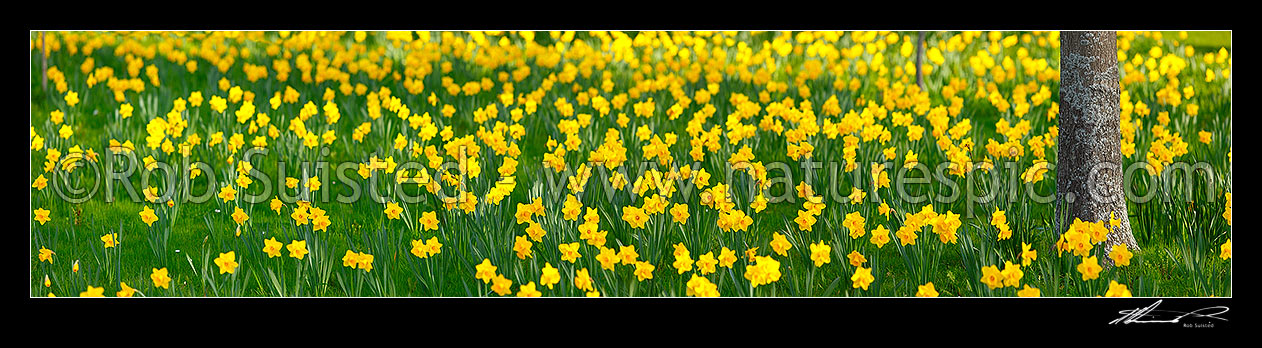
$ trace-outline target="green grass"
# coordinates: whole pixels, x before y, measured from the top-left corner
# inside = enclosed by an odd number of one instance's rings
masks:
[[[1217,51],[1220,47],[1230,49],[1232,46],[1232,32],[1228,31],[1188,31],[1186,40],[1181,41],[1192,46],[1199,52]],[[1178,39],[1179,35],[1177,31],[1162,31],[1163,36],[1172,39]]]

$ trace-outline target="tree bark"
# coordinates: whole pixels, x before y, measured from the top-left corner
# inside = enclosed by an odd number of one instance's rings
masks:
[[[1122,223],[1111,230],[1103,247],[1106,254],[1114,245],[1124,244],[1132,251],[1139,250],[1130,226],[1123,187],[1122,158],[1120,151],[1120,89],[1115,31],[1068,31],[1061,33],[1060,131],[1057,172],[1057,209],[1067,209],[1068,215],[1057,214],[1059,232],[1063,232],[1074,217],[1090,222],[1104,221],[1107,225],[1112,213]],[[1108,267],[1113,261],[1105,256],[1101,262]]]
[[[42,55],[41,57],[42,65],[43,70],[41,74],[41,88],[47,93],[47,62],[48,50],[45,38],[46,33],[41,31],[40,34],[40,47]]]
[[[917,33],[917,40],[915,64],[916,70],[916,80],[919,87],[923,91],[925,86],[924,85],[922,67],[922,61],[924,54],[924,40],[925,32],[921,31]]]

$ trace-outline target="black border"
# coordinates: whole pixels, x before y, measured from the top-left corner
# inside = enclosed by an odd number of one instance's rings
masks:
[[[233,333],[262,328],[284,338],[286,329],[301,330],[313,338],[322,339],[313,327],[343,328],[323,335],[398,328],[412,331],[391,331],[397,336],[414,336],[419,326],[430,332],[442,325],[484,331],[484,337],[510,329],[548,325],[554,343],[567,344],[561,337],[592,326],[603,342],[616,341],[632,332],[727,333],[735,337],[763,335],[799,339],[816,337],[843,345],[850,334],[878,338],[871,328],[904,333],[894,338],[925,338],[941,342],[986,343],[985,334],[1009,329],[1020,330],[1027,338],[1019,342],[1072,342],[1102,345],[1109,341],[1070,338],[1083,332],[1123,334],[1135,330],[1195,335],[1233,329],[1238,317],[1233,298],[1142,298],[1120,299],[1066,298],[809,298],[629,298],[584,299],[568,298],[230,298],[60,299],[27,298],[17,320],[61,338],[100,330],[116,333],[108,336],[195,333],[181,340],[205,336],[228,342],[228,336],[218,336],[216,327],[231,325]],[[1133,10],[1143,4],[1122,3],[1130,9],[1114,11],[1092,3],[1093,9],[1052,10],[1058,3],[1036,3],[1039,7],[1023,9],[1009,4],[912,4],[867,8],[844,2],[826,6],[807,4],[716,4],[684,10],[672,5],[632,3],[614,10],[610,4],[585,3],[563,11],[568,5],[536,4],[526,9],[477,4],[454,8],[428,4],[356,3],[338,6],[322,3],[268,4],[200,3],[111,4],[106,6],[59,8],[24,17],[26,30],[172,30],[197,29],[268,30],[288,29],[387,30],[412,29],[439,30],[491,29],[578,30],[865,30],[1052,30],[1093,29],[1230,30],[1239,23],[1226,17],[1227,8],[1209,7],[1205,14],[1188,11],[1145,13]],[[1162,309],[1188,311],[1215,306],[1231,307],[1212,328],[1187,328],[1173,324],[1110,324],[1122,310],[1147,307],[1160,299]],[[917,333],[940,330],[956,332],[953,336],[923,337]],[[511,339],[534,342],[545,333],[537,332]],[[768,324],[774,327],[748,332],[739,330]]]

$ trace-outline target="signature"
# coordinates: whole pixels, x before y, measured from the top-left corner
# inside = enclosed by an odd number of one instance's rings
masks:
[[[1155,323],[1178,323],[1183,319],[1188,317],[1197,318],[1209,318],[1228,321],[1224,318],[1216,316],[1226,312],[1230,309],[1225,306],[1216,306],[1203,308],[1189,312],[1156,309],[1163,301],[1159,300],[1153,304],[1146,307],[1118,311],[1123,316],[1110,322],[1110,324]]]

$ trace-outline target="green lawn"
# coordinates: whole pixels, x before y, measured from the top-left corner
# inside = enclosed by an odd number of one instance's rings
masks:
[[[1228,31],[1187,31],[1187,40],[1180,40],[1184,43],[1194,46],[1198,52],[1216,51],[1220,48],[1226,48],[1230,50],[1232,46],[1232,32]],[[1162,31],[1163,36],[1172,39],[1179,39],[1179,31]]]

